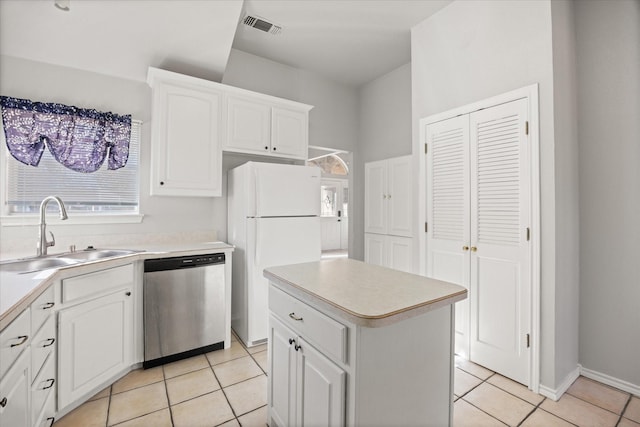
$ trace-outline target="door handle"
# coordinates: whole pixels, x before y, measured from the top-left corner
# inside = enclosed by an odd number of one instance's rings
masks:
[[[467,247],[466,245],[462,247],[463,251],[468,251],[470,249],[468,245]]]
[[[473,246],[470,248],[472,252],[476,252],[477,251],[477,247]]]

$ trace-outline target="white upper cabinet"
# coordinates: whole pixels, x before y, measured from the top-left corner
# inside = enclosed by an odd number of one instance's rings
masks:
[[[229,95],[227,99],[227,136],[225,145],[225,149],[233,148],[238,150],[254,152],[261,154],[266,154],[270,152],[270,142],[271,124],[270,119],[271,113],[269,105],[254,100],[246,97],[234,95]]]
[[[411,187],[411,156],[404,156],[380,161],[365,163],[365,232],[408,237],[412,237],[413,226]]]
[[[221,196],[222,170],[221,160],[222,118],[224,91],[216,83],[157,69],[149,68],[148,82],[153,89],[152,106],[152,139],[151,194],[173,196]]]
[[[237,90],[227,96],[227,135],[223,146],[225,151],[298,159],[306,159],[308,147],[308,114],[311,106],[255,93]]]
[[[290,109],[277,107],[273,107],[271,111],[271,146],[272,154],[285,155],[300,158],[306,158],[308,153],[308,111],[301,111]]]
[[[222,195],[222,151],[303,160],[307,158],[308,142],[308,116],[312,106],[197,78],[150,67],[147,80],[152,89],[151,182],[151,195],[172,196],[194,196],[213,197]]]

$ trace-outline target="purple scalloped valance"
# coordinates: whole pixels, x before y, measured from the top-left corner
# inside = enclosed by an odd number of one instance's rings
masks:
[[[113,170],[124,167],[128,159],[131,128],[131,116],[80,108],[54,103],[41,103],[23,99],[0,96],[0,103],[7,146],[12,156],[22,163],[37,167],[43,154],[45,145],[57,161],[73,171],[88,173],[98,170],[108,155],[108,169]]]

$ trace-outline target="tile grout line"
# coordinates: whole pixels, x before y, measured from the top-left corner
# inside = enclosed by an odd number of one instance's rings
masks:
[[[168,394],[167,379],[165,374],[164,365],[162,367],[163,382],[165,390],[165,394],[166,394],[170,420],[172,426],[176,426],[174,421],[172,407],[169,395]]]
[[[209,364],[211,370],[216,380],[220,386],[220,390],[222,393],[231,411],[234,418],[238,423],[239,425],[239,421],[234,409],[225,392],[224,391],[224,387],[218,378],[216,374],[212,364],[208,357],[206,357],[206,359]],[[231,421],[232,420],[228,420],[224,423]],[[224,362],[223,362],[219,364],[226,363]],[[233,359],[231,360],[235,360],[237,359]]]
[[[111,384],[109,387],[109,391],[107,411],[107,416],[105,422],[105,427],[107,427],[109,423],[109,419],[111,407],[111,402],[113,385]]]
[[[631,393],[628,398],[626,403],[622,409],[618,419],[616,423],[616,426],[620,426],[619,425],[624,417],[622,416],[625,414],[626,410],[630,403],[632,399],[633,395]]]

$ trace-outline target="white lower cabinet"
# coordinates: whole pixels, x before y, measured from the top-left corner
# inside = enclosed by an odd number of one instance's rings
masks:
[[[339,426],[345,425],[346,373],[328,358],[303,338],[282,324],[273,314],[270,318],[270,333],[269,340],[271,344],[270,371],[270,384],[269,388],[270,402],[271,426],[277,425],[282,427],[296,425],[320,426],[324,425]]]
[[[365,262],[398,270],[413,273],[413,240],[412,238],[372,233],[365,233]]]
[[[30,425],[31,414],[30,413],[30,385],[31,371],[30,348],[27,347],[22,353],[15,363],[0,380],[0,426],[26,426]]]
[[[93,392],[129,368],[132,363],[133,345],[133,302],[132,298],[133,282],[133,265],[126,265],[64,280],[62,281],[63,301],[68,301],[71,295],[78,297],[70,301],[75,305],[65,304],[58,314],[59,339],[58,356],[59,381],[58,390],[58,410],[62,409]],[[94,293],[77,293],[78,289],[93,289]],[[94,289],[96,283],[108,284],[106,288]],[[86,287],[81,286],[85,281]]]
[[[268,423],[270,427],[309,426],[375,426],[412,425],[440,427],[452,425],[453,392],[452,307],[446,306],[392,324],[375,327],[357,325],[336,314],[334,307],[311,305],[270,282],[269,289],[269,322]]]

